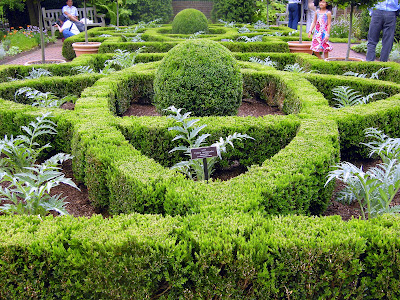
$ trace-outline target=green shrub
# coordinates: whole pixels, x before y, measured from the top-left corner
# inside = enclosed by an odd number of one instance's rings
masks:
[[[171,20],[173,11],[172,10],[172,5],[171,0],[138,0],[136,1],[132,1],[126,6],[132,11],[130,19],[136,22],[140,21],[147,22],[157,19],[161,19],[163,23],[167,23]]]
[[[229,50],[217,43],[207,40],[189,40],[177,46],[167,53],[156,73],[154,84],[155,100],[154,98],[155,105],[159,112],[163,113],[163,109],[172,106],[183,108],[187,111],[191,111],[195,116],[228,115],[235,115],[241,103],[242,93],[243,89],[242,84],[242,76],[238,65]]]
[[[360,15],[360,36],[356,37],[362,39],[367,39],[368,32],[369,30],[369,26],[371,18],[368,10],[364,10]]]
[[[42,220],[35,216],[10,216],[1,218],[0,245],[2,256],[0,272],[0,294],[3,299],[38,299],[37,295],[44,299],[65,298],[78,299],[286,299],[289,294],[291,299],[358,299],[362,294],[362,299],[399,299],[399,260],[398,217],[386,216],[367,221],[355,220],[344,222],[337,217],[315,218],[292,216],[267,218],[257,215],[229,213],[225,214],[198,215],[185,219],[174,218],[157,215],[122,215],[104,219],[99,216],[88,218],[59,218],[47,217]]]
[[[346,38],[348,37],[350,22],[350,16],[349,14],[345,14],[338,17],[334,20],[333,19],[330,35],[333,38]],[[363,23],[362,22],[362,16],[359,14],[355,14],[353,18],[352,37],[360,38]],[[368,32],[368,27],[367,30]]]
[[[256,13],[258,9],[257,4],[258,1],[254,0],[215,0],[211,14],[212,16],[212,20],[215,21],[219,19],[222,19],[226,21],[233,21],[243,23],[251,23],[256,16]]]
[[[208,32],[208,24],[206,16],[200,11],[195,9],[184,9],[177,14],[174,19],[172,23],[172,33],[177,34],[192,34],[197,32],[202,31],[206,33]]]

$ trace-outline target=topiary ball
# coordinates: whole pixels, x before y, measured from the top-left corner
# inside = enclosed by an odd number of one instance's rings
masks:
[[[201,11],[194,9],[184,9],[177,14],[174,19],[172,23],[172,33],[177,34],[193,34],[197,32],[202,31],[208,34],[208,22],[206,17]]]
[[[242,100],[243,86],[243,79],[237,62],[230,51],[223,46],[216,42],[208,40],[188,40],[176,46],[168,52],[161,62],[155,76],[154,85],[154,104],[159,113],[166,114],[163,110],[173,105],[177,108],[183,108],[187,111],[191,111],[193,116],[217,116],[236,115]]]

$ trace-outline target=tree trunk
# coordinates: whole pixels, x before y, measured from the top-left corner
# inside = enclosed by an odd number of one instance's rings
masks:
[[[37,26],[39,26],[39,16],[38,7],[34,1],[35,0],[26,0],[26,4],[28,11],[30,21],[30,25]]]
[[[84,2],[84,17],[85,23],[84,21],[85,29],[85,44],[88,44],[88,39],[87,24],[87,15],[86,4],[86,0]]]
[[[41,54],[42,60],[43,65],[45,62],[45,43],[44,39],[43,22],[43,17],[41,9],[41,5],[39,1],[37,4],[37,8],[39,15],[39,20],[40,36]]]
[[[350,14],[350,19],[348,39],[348,45],[347,49],[346,56],[345,60],[348,61],[349,57],[350,50],[351,46],[351,39],[352,31],[352,27],[353,21],[352,23],[353,17],[353,13],[354,7],[355,6],[351,5]]]
[[[119,27],[119,5],[118,0],[116,2],[116,19],[117,17],[116,22],[116,26]]]
[[[303,1],[301,1],[301,3],[300,7],[301,7],[300,19],[299,23],[300,21],[300,30],[299,39],[299,43],[302,44],[302,23],[304,15],[303,5]]]

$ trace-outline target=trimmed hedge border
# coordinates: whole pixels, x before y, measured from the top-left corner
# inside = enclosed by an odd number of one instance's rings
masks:
[[[338,217],[308,217],[295,214],[314,215],[324,211],[332,194],[333,186],[324,187],[326,174],[344,150],[357,157],[366,155],[358,146],[365,127],[376,126],[393,136],[400,136],[400,86],[398,81],[399,64],[363,63],[326,63],[304,54],[252,53],[233,53],[240,60],[244,82],[244,91],[282,109],[287,116],[244,117],[210,117],[201,119],[214,138],[239,130],[258,137],[255,141],[241,143],[228,155],[228,161],[238,159],[250,168],[247,172],[226,182],[213,181],[208,184],[186,180],[183,175],[164,167],[179,158],[165,155],[171,147],[171,134],[167,129],[173,122],[164,117],[119,117],[131,103],[151,100],[154,73],[163,54],[144,53],[137,56],[143,63],[105,77],[77,76],[72,82],[82,81],[82,91],[74,111],[52,110],[60,135],[49,138],[58,151],[70,151],[74,156],[73,165],[75,177],[87,185],[91,201],[98,207],[108,207],[112,213],[128,212],[105,219],[97,215],[91,218],[0,216],[0,298],[14,299],[27,298],[115,299],[144,298],[166,299],[187,298],[250,298],[337,299],[362,296],[366,299],[399,298],[398,234],[400,223],[397,216],[384,216],[369,221],[355,220],[344,222]],[[385,90],[389,98],[358,107],[335,109],[329,106],[329,88],[345,82],[366,92]],[[45,110],[0,99],[0,133],[17,135],[20,127]],[[280,68],[289,63],[299,63],[303,68],[317,70],[322,74],[293,74],[247,62],[250,56],[277,60]],[[0,96],[9,98],[18,86],[46,87],[68,84],[62,76],[47,79],[0,84]],[[329,74],[333,68],[340,74],[345,71],[364,72],[376,71],[382,66],[392,66],[381,76],[385,81],[366,80]],[[111,53],[76,58],[69,66],[89,65],[98,70]],[[18,66],[1,66],[0,79],[30,71]],[[66,66],[45,67],[61,73]]]
[[[363,294],[363,299],[398,298],[400,294],[398,287],[400,283],[398,264],[400,258],[398,233],[400,229],[398,218],[385,216],[370,221],[352,220],[346,223],[338,217],[312,218],[293,216],[266,218],[257,214],[228,214],[212,213],[207,215],[196,215],[185,219],[150,215],[120,215],[106,220],[98,216],[90,218],[48,217],[42,220],[36,216],[28,217],[18,216],[0,218],[0,296],[6,299],[53,299],[58,298],[81,299],[137,299],[154,298],[159,299],[200,298],[264,299],[268,298],[285,299],[289,294],[292,299],[331,299],[356,298]]]
[[[171,34],[171,25],[163,25],[162,27],[142,29],[137,32],[142,34],[142,38],[146,42],[127,42],[127,38],[137,35],[128,31],[124,33],[124,27],[121,27],[118,31],[114,28],[107,27],[105,28],[93,28],[88,31],[89,41],[103,42],[99,49],[99,53],[112,53],[117,49],[133,51],[145,45],[144,52],[153,53],[160,53],[165,52],[171,49],[178,43],[185,39],[190,38],[191,35],[185,34]],[[202,38],[206,38],[220,42],[231,51],[236,52],[290,52],[286,42],[298,38],[298,34],[294,34],[288,29],[284,27],[279,27],[268,29],[260,29],[258,33],[239,34],[235,28],[224,27],[219,24],[209,24],[210,33],[201,35]],[[72,43],[84,41],[84,32],[69,38],[63,43],[62,54],[68,60],[75,58],[75,54],[72,48]],[[241,42],[224,42],[224,40],[235,40],[240,36],[246,36],[250,37],[261,34],[270,35],[277,32],[283,36],[263,36],[263,42],[253,42],[249,43]],[[103,34],[112,35],[109,37],[99,37]]]

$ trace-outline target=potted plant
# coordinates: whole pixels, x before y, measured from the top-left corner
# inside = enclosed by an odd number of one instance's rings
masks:
[[[358,59],[351,58],[349,57],[351,45],[352,28],[353,22],[354,7],[358,7],[362,9],[366,9],[372,7],[380,1],[378,0],[362,0],[364,1],[356,0],[332,0],[332,5],[336,5],[340,8],[345,9],[349,6],[350,6],[350,20],[348,38],[348,42],[346,56],[345,58],[330,57],[325,60],[346,60],[344,61],[353,60],[360,60]]]
[[[77,57],[83,54],[91,54],[98,53],[98,50],[101,44],[100,42],[88,42],[87,23],[87,22],[86,1],[87,0],[84,0],[84,6],[85,36],[85,42],[76,42],[72,44],[72,46],[74,50]]]
[[[301,12],[299,24],[300,26],[299,36],[299,40],[297,41],[289,41],[288,43],[290,52],[295,53],[300,53],[298,52],[311,54],[314,52],[310,49],[311,47],[311,41],[303,41],[302,39],[304,11],[303,8],[303,1],[301,1]]]

